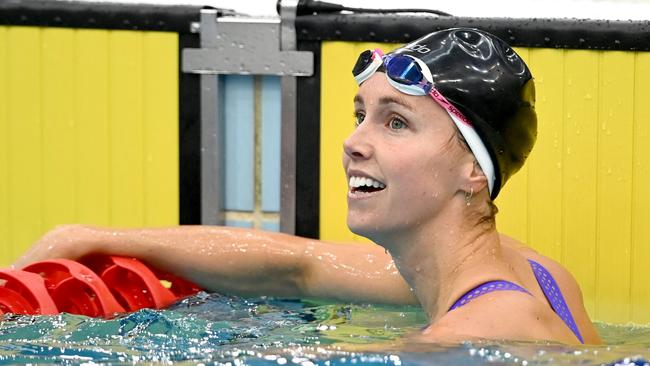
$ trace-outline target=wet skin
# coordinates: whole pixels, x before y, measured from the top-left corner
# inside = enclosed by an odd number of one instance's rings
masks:
[[[344,166],[348,177],[371,178],[378,186],[360,192],[358,182],[350,190],[348,224],[353,231],[368,237],[380,245],[339,245],[282,234],[245,229],[201,226],[135,229],[102,228],[77,225],[60,227],[47,234],[14,265],[19,267],[31,262],[54,257],[78,258],[91,253],[132,256],[195,281],[206,289],[245,295],[267,295],[323,298],[346,301],[404,304],[419,303],[430,318],[430,326],[415,338],[427,342],[455,342],[476,338],[534,340],[547,340],[575,344],[577,339],[551,310],[525,259],[531,258],[546,266],[556,279],[587,343],[600,343],[584,308],[578,284],[562,266],[509,238],[498,234],[494,228],[477,227],[470,214],[480,209],[487,199],[485,179],[472,156],[454,136],[454,128],[446,113],[429,98],[404,96],[388,85],[383,74],[378,73],[361,85],[355,104],[358,126],[344,144]],[[517,283],[530,291],[532,295],[505,291],[488,294],[459,309],[447,313],[450,305],[466,291],[479,284],[494,279],[502,279]],[[470,188],[474,193],[468,205],[465,196]]]
[[[471,153],[458,139],[453,123],[444,110],[427,96],[416,97],[403,94],[389,85],[383,73],[377,73],[361,85],[355,99],[356,129],[344,144],[343,164],[350,184],[348,196],[348,225],[353,232],[369,238],[389,251],[399,270],[429,316],[431,324],[423,333],[424,338],[439,341],[455,341],[475,337],[501,337],[515,339],[550,339],[574,344],[577,340],[550,308],[531,273],[525,255],[503,246],[494,226],[479,224],[474,218],[481,215],[488,199],[487,184]],[[500,292],[487,295],[454,312],[448,312],[450,305],[464,293],[479,284],[498,279],[503,279],[532,288],[534,296],[513,292]],[[574,302],[578,318],[583,319],[586,314],[580,300]],[[366,186],[373,184],[373,189],[360,190],[353,181],[366,178]],[[598,341],[592,327],[586,330],[591,340]],[[576,285],[568,297],[580,296]],[[586,329],[591,325],[587,316]],[[519,316],[513,319],[513,311]],[[511,321],[503,322],[505,316]]]

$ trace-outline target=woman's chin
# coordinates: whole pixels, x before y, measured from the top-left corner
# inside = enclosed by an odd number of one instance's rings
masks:
[[[352,220],[348,219],[347,224],[350,231],[355,234],[372,240],[372,238],[377,231],[376,227],[373,227],[363,222],[357,222],[357,220]]]
[[[348,220],[348,227],[352,233],[366,238],[376,243],[380,243],[387,235],[391,230],[385,225],[377,224],[379,223],[360,222],[356,220]]]

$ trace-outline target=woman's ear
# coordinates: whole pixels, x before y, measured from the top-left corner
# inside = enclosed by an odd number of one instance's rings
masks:
[[[468,169],[468,174],[466,174],[466,179],[465,186],[468,191],[472,189],[474,193],[478,193],[484,189],[487,189],[487,179],[484,173],[475,159],[473,161],[471,169]]]

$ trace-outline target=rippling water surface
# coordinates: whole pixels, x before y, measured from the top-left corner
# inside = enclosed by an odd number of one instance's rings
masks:
[[[200,294],[183,301],[168,310],[144,310],[107,320],[64,314],[56,316],[19,316],[5,315],[0,324],[0,363],[112,364],[153,363],[167,364],[176,363],[232,365],[484,365],[640,365],[650,356],[650,327],[596,324],[608,346],[569,347],[542,343],[477,343],[451,347],[431,345],[404,345],[400,337],[416,331],[427,323],[424,314],[416,307],[392,307],[369,305],[320,304],[307,301],[278,300],[263,298],[246,299],[216,295]]]

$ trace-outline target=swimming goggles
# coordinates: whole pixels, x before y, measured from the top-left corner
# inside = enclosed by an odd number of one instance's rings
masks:
[[[360,85],[379,70],[385,72],[389,84],[401,92],[410,95],[419,96],[430,95],[449,115],[465,139],[487,179],[489,193],[492,194],[495,178],[494,165],[486,147],[469,120],[434,87],[432,74],[428,66],[421,60],[410,55],[402,54],[392,54],[384,55],[380,49],[368,50],[361,53],[353,69],[353,74],[358,85]]]

